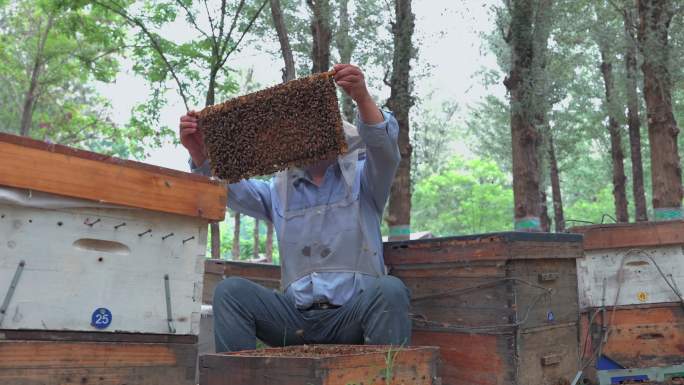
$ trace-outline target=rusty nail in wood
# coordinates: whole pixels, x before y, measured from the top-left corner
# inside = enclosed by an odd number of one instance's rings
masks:
[[[189,241],[195,238],[196,237],[192,236],[188,238],[183,240],[182,243],[184,244]]]
[[[93,222],[88,222],[89,217],[88,220],[87,218],[85,222],[84,220],[84,224],[85,224],[91,227],[95,224],[100,222],[102,220],[98,218],[98,219]]]
[[[152,231],[153,230],[149,229],[148,230],[142,233],[139,233],[138,236],[140,237],[148,233],[151,233]]]
[[[164,240],[174,235],[174,233],[170,233],[162,237],[162,240]]]
[[[119,227],[126,226],[126,222],[124,222],[120,224],[114,226],[115,229],[118,229]]]

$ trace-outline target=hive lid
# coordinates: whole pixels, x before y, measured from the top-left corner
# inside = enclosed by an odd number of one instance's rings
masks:
[[[208,220],[219,221],[225,217],[227,191],[224,184],[199,175],[187,173],[137,162],[8,134],[0,133],[0,185],[44,192],[63,196],[90,200],[98,202],[203,218]]]
[[[549,233],[499,232],[473,235],[384,243],[384,255],[386,264],[393,265],[423,263],[438,263],[483,260],[536,259],[551,259],[578,258],[582,257],[582,234]]]
[[[658,246],[684,244],[684,221],[680,220],[674,221],[646,222],[631,223],[605,224],[575,227],[568,229],[570,233],[584,234],[584,250],[594,250],[618,248]]]

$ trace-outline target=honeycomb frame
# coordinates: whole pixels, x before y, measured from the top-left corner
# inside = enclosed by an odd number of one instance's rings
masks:
[[[343,129],[336,88],[333,77],[334,72],[325,72],[298,79],[229,100],[221,104],[210,106],[199,112],[199,125],[202,129],[207,153],[214,176],[232,183],[255,176],[267,175],[295,166],[304,166],[321,160],[330,159],[347,151],[347,146]]]

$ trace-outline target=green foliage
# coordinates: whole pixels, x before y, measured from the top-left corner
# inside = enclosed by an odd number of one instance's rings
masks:
[[[253,235],[255,219],[242,214],[240,224],[240,255],[239,260],[248,260],[253,258],[254,246],[254,239]],[[225,220],[220,223],[221,238],[221,255],[223,259],[232,260],[232,252],[234,228],[234,221],[232,216],[227,216]],[[261,220],[259,223],[259,255],[265,255],[266,249],[266,224]],[[280,261],[278,246],[276,236],[274,231],[273,242],[273,263],[278,265]],[[208,246],[207,256],[211,256],[210,249],[211,243],[209,239]]]
[[[440,173],[431,175],[416,184],[412,202],[412,227],[417,231],[429,231],[438,236],[458,235],[512,230],[513,196],[510,179],[494,161],[481,159],[464,160],[457,157],[452,159]]]
[[[413,112],[413,124],[410,133],[410,139],[412,147],[411,168],[411,177],[412,187],[427,176],[440,172],[446,164],[447,154],[455,147],[455,141],[459,128],[455,120],[455,116],[459,110],[458,105],[445,101],[437,108],[429,106],[425,103],[420,104]],[[428,96],[428,100],[432,98]]]
[[[92,86],[93,81],[109,82],[114,80],[119,70],[119,65],[115,55],[123,49],[126,31],[120,18],[90,7],[79,1],[49,0],[34,1],[16,0],[0,8],[0,81],[3,85],[0,89],[0,117],[4,123],[2,131],[20,134],[22,115],[26,109],[30,113],[26,133],[36,138],[122,156],[141,156],[140,141],[150,135],[127,127],[118,127],[109,120],[109,102],[101,97]]]
[[[210,105],[232,96],[240,89],[235,72],[226,62],[235,51],[251,28],[253,20],[261,18],[267,1],[263,0],[254,1],[196,2],[188,0],[143,0],[135,2],[92,0],[95,7],[111,14],[119,15],[127,22],[132,33],[129,40],[132,47],[130,54],[134,62],[133,71],[146,79],[151,91],[147,101],[135,107],[129,126],[135,127],[144,132],[158,132],[153,141],[158,144],[166,137],[173,135],[174,131],[165,126],[158,129],[159,123],[159,111],[167,102],[167,91],[174,88],[188,109],[197,106]],[[171,29],[181,24],[189,32],[182,40],[167,38]]]

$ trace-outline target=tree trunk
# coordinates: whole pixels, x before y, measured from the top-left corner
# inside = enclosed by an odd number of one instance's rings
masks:
[[[331,22],[331,9],[329,0],[307,0],[307,4],[312,12],[311,27],[311,31],[313,39],[311,56],[312,60],[312,73],[328,71],[330,67],[330,44],[332,36],[330,24]]]
[[[210,223],[211,241],[211,259],[221,259],[220,223]],[[218,68],[213,68],[210,70],[209,83],[205,102],[205,106],[210,106],[214,104],[215,100],[216,77],[218,72]],[[217,49],[212,48],[213,55],[218,55]]]
[[[253,232],[254,237],[253,256],[255,260],[259,258],[259,251],[260,247],[259,242],[259,235],[260,237],[259,230],[259,226],[260,222],[259,219],[255,218],[254,229],[254,234]]]
[[[615,205],[616,222],[629,222],[628,205],[626,194],[626,178],[624,168],[624,157],[620,127],[617,116],[619,110],[614,99],[614,85],[612,65],[605,46],[600,46],[601,62],[600,68],[602,73],[605,88],[606,108],[609,122],[608,129],[610,135],[611,143],[612,172],[613,176],[613,193]]]
[[[411,96],[412,84],[410,77],[410,63],[415,54],[412,41],[415,17],[411,9],[411,0],[395,0],[395,11],[396,19],[392,26],[394,45],[392,73],[390,82],[391,92],[390,97],[387,101],[387,107],[394,113],[399,125],[398,143],[401,159],[391,191],[389,202],[389,213],[387,219],[390,230],[390,240],[404,240],[410,238],[411,184],[410,172],[411,156],[411,146],[409,136],[409,111],[414,102]]]
[[[550,0],[541,0],[535,17],[534,0],[513,0],[511,6],[511,28],[508,40],[511,49],[512,67],[504,83],[510,93],[514,205],[515,230],[520,231],[541,231],[540,220],[541,214],[539,164],[539,154],[540,134],[534,124],[534,117],[545,112],[546,107],[542,106],[543,95],[535,95],[544,93],[545,85],[541,71],[545,71],[544,54],[548,38],[549,29],[547,24],[551,6]]]
[[[541,198],[540,196],[541,208],[540,223],[541,231],[546,232],[550,232],[551,219],[548,214],[547,197],[546,192],[542,189],[540,192]]]
[[[234,231],[233,235],[232,256],[232,260],[240,260],[240,225],[241,219],[240,221],[241,214],[238,212],[234,212]]]
[[[635,209],[635,221],[648,221],[645,193],[641,147],[641,139],[639,111],[639,103],[637,89],[637,44],[635,35],[633,29],[635,18],[633,15],[634,12],[632,6],[627,6],[624,10],[624,25],[626,45],[625,55],[626,75],[626,80],[625,84],[627,100],[628,124],[632,169],[632,186]]]
[[[350,26],[351,22],[348,7],[349,0],[339,0],[339,27],[337,32],[336,41],[341,63],[350,63],[352,54],[355,48],[355,45],[349,34]],[[342,93],[341,99],[342,111],[344,117],[347,121],[352,122],[354,121],[354,104],[351,98],[346,93]]]
[[[295,79],[296,76],[295,67],[293,56],[289,41],[288,32],[283,18],[282,9],[279,0],[270,0],[272,17],[279,41],[282,55],[284,61],[283,78],[283,82]]]
[[[34,59],[33,65],[31,71],[31,79],[29,84],[29,88],[26,93],[24,99],[20,129],[20,135],[25,136],[29,136],[32,123],[33,114],[38,96],[39,76],[44,66],[43,59],[44,48],[52,26],[54,21],[54,15],[49,15],[45,29],[45,30],[39,38],[38,45]]]
[[[265,250],[265,255],[267,263],[273,263],[273,234],[274,230],[273,223],[269,221],[267,223],[267,232],[266,237],[267,235]]]
[[[563,232],[565,229],[565,224],[562,197],[560,186],[560,179],[558,165],[555,152],[555,147],[552,134],[549,132],[548,139],[548,152],[550,167],[550,176],[552,192],[552,197],[554,214],[555,232]]]
[[[671,0],[638,0],[638,10],[640,18],[638,37],[644,60],[641,68],[644,75],[644,95],[647,111],[652,173],[653,205],[656,220],[682,219],[681,205],[682,199],[682,182],[680,160],[677,141],[679,130],[673,114],[672,101],[672,82],[669,70],[669,58],[668,33],[669,25],[673,15],[673,5]]]

